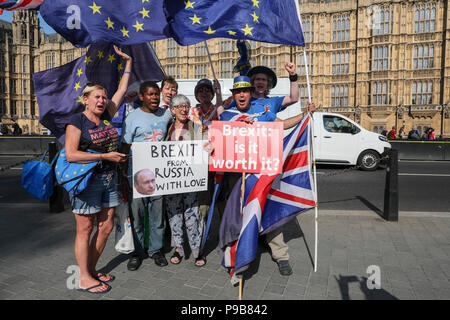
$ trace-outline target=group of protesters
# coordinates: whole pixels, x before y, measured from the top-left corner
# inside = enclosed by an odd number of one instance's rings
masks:
[[[290,94],[286,96],[268,98],[269,91],[276,85],[277,77],[271,69],[263,66],[254,67],[244,76],[238,76],[234,80],[231,97],[223,101],[220,84],[217,80],[201,79],[193,89],[198,104],[191,107],[191,102],[184,94],[178,94],[178,85],[175,79],[169,77],[163,80],[160,88],[156,82],[148,81],[141,83],[138,95],[126,95],[131,69],[131,58],[115,46],[115,51],[126,63],[125,70],[116,92],[108,102],[105,88],[95,84],[87,84],[83,91],[84,112],[73,115],[66,127],[66,151],[68,162],[84,162],[101,161],[87,187],[80,195],[70,197],[76,221],[75,255],[80,271],[79,291],[99,294],[106,293],[111,289],[110,283],[115,276],[97,271],[96,266],[99,258],[105,247],[107,239],[114,227],[113,217],[115,209],[124,199],[128,199],[135,251],[131,253],[127,266],[128,270],[136,271],[147,256],[154,260],[155,264],[161,267],[167,266],[168,262],[162,251],[167,218],[170,228],[171,247],[175,248],[169,260],[172,264],[179,264],[185,256],[183,234],[184,225],[195,266],[202,267],[208,262],[201,246],[207,212],[211,203],[215,172],[209,172],[208,190],[194,193],[186,193],[162,196],[152,196],[133,199],[131,185],[154,185],[155,176],[143,175],[132,179],[132,162],[130,158],[131,145],[136,142],[156,141],[208,140],[208,131],[212,121],[217,120],[232,121],[237,118],[250,124],[256,121],[282,121],[285,129],[295,126],[303,119],[305,112],[299,111],[299,115],[283,120],[279,119],[276,114],[288,106],[298,101],[298,87],[295,66],[287,62],[285,67],[291,81]],[[282,231],[278,228],[265,236],[273,258],[283,276],[293,274],[289,263],[288,246],[284,241]],[[240,174],[225,174],[217,208],[221,217],[232,189]],[[120,135],[111,123],[112,119],[125,97],[126,116]],[[146,218],[148,222],[149,240],[146,248],[144,225]],[[315,112],[315,106],[310,101],[304,111]],[[99,153],[86,152],[89,146],[95,146]]]

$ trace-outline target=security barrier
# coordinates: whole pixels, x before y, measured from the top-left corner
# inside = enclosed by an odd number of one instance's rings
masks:
[[[27,155],[42,154],[48,150],[49,143],[53,141],[60,145],[56,138],[53,136],[0,136],[0,155]]]
[[[405,140],[389,140],[392,146],[392,148],[398,150],[398,158],[401,160],[450,160],[450,141],[427,141]]]

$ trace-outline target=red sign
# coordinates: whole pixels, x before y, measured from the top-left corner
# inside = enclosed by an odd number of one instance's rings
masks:
[[[282,122],[255,122],[251,124],[235,121],[213,121],[209,133],[214,150],[210,158],[209,167],[209,171],[234,172],[257,173],[268,174],[278,174],[282,172],[283,146],[283,126]]]

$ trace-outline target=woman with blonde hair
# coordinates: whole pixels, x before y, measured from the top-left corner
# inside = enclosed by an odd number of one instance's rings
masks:
[[[117,131],[110,122],[121,103],[127,90],[131,71],[132,58],[114,46],[115,51],[126,63],[125,70],[117,90],[108,103],[106,89],[99,85],[87,84],[83,91],[83,102],[86,107],[84,111],[73,115],[66,127],[65,147],[67,160],[71,162],[83,163],[101,161],[100,165],[96,167],[86,189],[76,196],[70,195],[71,203],[76,222],[75,255],[80,272],[79,291],[100,294],[108,292],[111,288],[106,282],[114,281],[114,276],[101,273],[96,270],[96,265],[105,247],[108,237],[114,226],[113,222],[115,207],[121,203],[117,189],[117,163],[123,162],[127,159],[124,154],[117,152],[119,136]],[[96,153],[85,152],[88,148],[100,152]],[[96,233],[90,238],[96,224]]]

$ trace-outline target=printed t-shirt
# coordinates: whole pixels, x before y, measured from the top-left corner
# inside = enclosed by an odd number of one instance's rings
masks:
[[[68,124],[70,124],[81,130],[82,137],[91,141],[94,145],[103,149],[105,153],[117,151],[119,139],[118,132],[111,122],[111,118],[107,110],[105,111],[100,118],[100,122],[98,126],[93,122],[88,119],[84,113],[78,113],[73,115],[70,119]],[[116,166],[114,162],[106,161],[102,161],[102,166],[95,171],[98,172],[103,172],[113,170]]]
[[[191,107],[189,111],[188,118],[192,121],[198,124],[204,124],[208,126],[210,125],[212,121],[218,120],[217,111],[216,113],[215,106],[211,105],[207,112],[203,114],[203,110],[199,104],[194,107]]]
[[[239,120],[243,118],[247,118],[251,119],[255,121],[263,121],[272,122],[277,118],[275,113],[271,112],[268,104],[261,104],[260,101],[263,100],[268,100],[266,99],[259,99],[250,102],[250,108],[244,112],[243,111],[239,111],[236,107],[232,107],[222,112],[220,116],[220,121],[235,121]]]
[[[155,112],[151,113],[143,112],[140,107],[128,115],[124,122],[122,142],[130,145],[134,142],[155,141],[153,142],[163,141],[166,135],[168,124],[172,123],[173,119],[171,111],[167,109],[158,108]],[[129,162],[129,170],[128,175],[131,175],[132,160],[130,157]]]
[[[251,98],[250,102],[258,101],[259,103],[264,105],[268,107],[271,112],[275,114],[283,110],[282,103],[285,97],[283,96],[276,96],[278,97],[273,97],[269,98],[269,97],[265,98],[261,98],[259,99],[252,97]],[[229,108],[236,107],[236,103],[234,100],[230,103]]]

